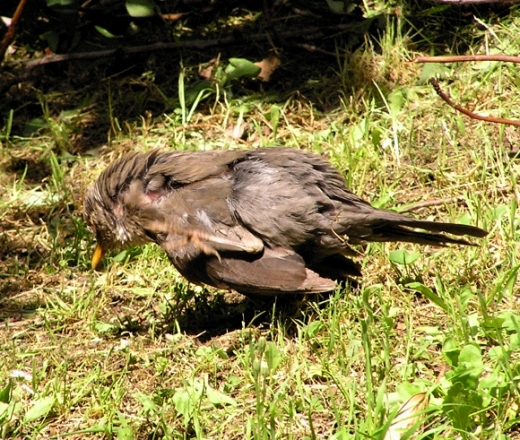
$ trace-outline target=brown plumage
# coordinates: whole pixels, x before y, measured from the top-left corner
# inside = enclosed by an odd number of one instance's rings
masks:
[[[192,282],[231,289],[247,295],[269,295],[325,292],[334,289],[336,281],[361,275],[358,265],[349,258],[358,254],[349,246],[369,242],[401,241],[438,246],[449,244],[470,244],[466,240],[447,236],[441,233],[463,236],[484,237],[488,232],[474,226],[426,221],[375,208],[349,191],[342,176],[325,160],[319,156],[293,149],[269,148],[244,151],[172,152],[151,151],[143,154],[133,153],[113,162],[100,176],[87,193],[84,206],[84,218],[98,242],[92,263],[95,269],[105,250],[153,242],[161,246],[180,273]]]

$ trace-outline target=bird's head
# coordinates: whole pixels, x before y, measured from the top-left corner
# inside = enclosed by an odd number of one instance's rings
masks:
[[[89,230],[96,238],[97,244],[92,259],[92,269],[97,267],[106,251],[114,249],[121,249],[151,241],[150,233],[143,227],[143,223],[146,211],[145,206],[149,201],[144,199],[142,175],[147,171],[151,153],[145,155],[139,154],[132,154],[124,157],[114,162],[105,170],[88,190],[84,200],[84,207],[83,216]]]

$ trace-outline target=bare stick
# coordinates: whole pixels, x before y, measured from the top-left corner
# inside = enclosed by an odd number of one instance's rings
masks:
[[[20,0],[16,10],[12,18],[7,31],[0,45],[0,61],[3,60],[8,47],[14,35],[16,26],[21,16],[23,10],[27,0]]]
[[[461,196],[457,196],[459,197],[454,197],[439,199],[428,200],[422,201],[410,206],[402,208],[398,208],[396,212],[403,213],[407,213],[415,211],[423,208],[442,205],[454,203],[465,199]]]
[[[76,60],[97,59],[118,56],[124,56],[157,51],[180,49],[203,49],[223,45],[244,44],[244,38],[240,38],[235,36],[229,36],[224,38],[209,40],[200,40],[173,42],[160,42],[148,45],[128,47],[91,52],[84,52],[65,54],[53,54],[25,63],[21,63],[25,70],[30,70],[41,65],[62,62]],[[351,23],[323,27],[305,28],[292,31],[279,32],[278,36],[284,39],[306,36],[315,39],[319,38],[331,32],[340,32],[355,31],[360,25],[356,23]],[[268,39],[265,34],[249,35],[246,41],[251,42],[262,41]]]
[[[399,207],[394,209],[399,213],[407,213],[415,211],[424,208],[442,205],[449,205],[458,202],[465,202],[467,197],[461,195],[457,196],[437,199],[433,199],[421,201],[409,206]],[[473,193],[476,195],[489,195],[487,196],[495,195],[493,196],[510,194],[512,192],[511,188],[505,187],[498,187],[496,193],[493,194],[488,191],[477,191]]]
[[[466,109],[455,103],[443,92],[439,84],[435,79],[431,78],[430,81],[436,92],[445,102],[453,108],[462,113],[474,119],[481,120],[489,122],[498,123],[509,125],[520,126],[520,121],[501,118],[490,116],[485,116],[477,114],[471,111]]]

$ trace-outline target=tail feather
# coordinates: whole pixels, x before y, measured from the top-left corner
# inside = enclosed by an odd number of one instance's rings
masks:
[[[480,228],[474,226],[461,224],[437,222],[411,218],[392,212],[377,210],[377,213],[372,224],[372,229],[373,235],[367,238],[367,241],[399,241],[430,245],[443,246],[447,244],[452,244],[473,245],[464,239],[453,238],[441,233],[447,233],[457,236],[484,237],[488,235],[488,232]],[[414,229],[421,229],[428,232],[418,231]]]
[[[469,236],[482,238],[488,235],[488,232],[480,228],[470,225],[451,223],[447,223],[419,220],[405,217],[399,220],[395,224],[414,228],[418,228],[433,232],[444,232],[459,236],[467,235]]]
[[[476,246],[476,245],[461,238],[455,238],[442,234],[418,231],[399,226],[400,225],[390,225],[388,224],[378,228],[375,228],[370,236],[366,238],[366,241],[377,242],[405,242],[436,246],[445,246],[448,244],[454,244]]]

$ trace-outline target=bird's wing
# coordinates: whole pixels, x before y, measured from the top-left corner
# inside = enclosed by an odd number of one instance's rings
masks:
[[[231,189],[231,183],[228,179],[218,176],[204,179],[168,192],[166,196],[159,198],[148,206],[156,214],[151,214],[156,232],[161,232],[157,237],[157,241],[169,254],[177,248],[192,244],[201,252],[207,255],[215,255],[219,257],[221,252],[231,252],[251,254],[256,254],[262,251],[264,247],[263,241],[242,225],[232,216],[227,202]],[[178,252],[196,258],[197,252],[189,252],[185,249],[178,249]]]
[[[207,283],[217,287],[225,287],[233,289],[241,293],[263,296],[278,295],[286,293],[291,294],[303,294],[325,292],[333,290],[336,286],[333,280],[321,277],[313,271],[307,268],[305,263],[301,256],[290,250],[281,248],[266,248],[260,257],[253,258],[223,258],[219,260],[215,258],[206,259],[205,266],[207,277],[212,281]]]

